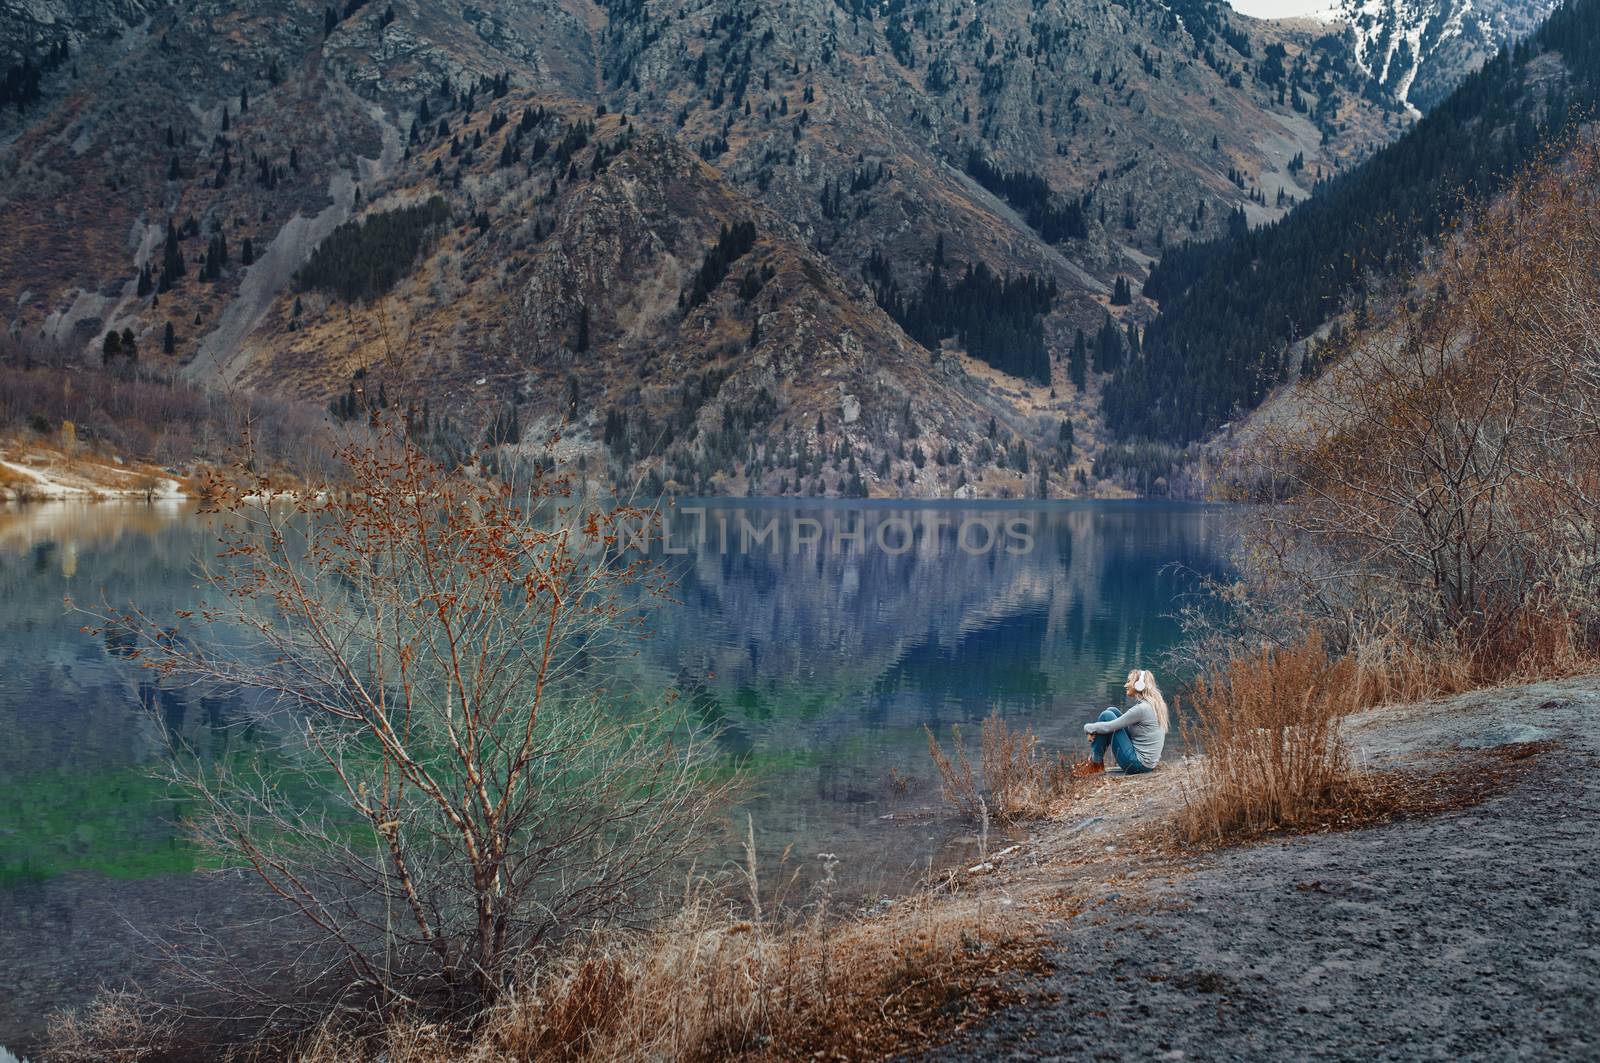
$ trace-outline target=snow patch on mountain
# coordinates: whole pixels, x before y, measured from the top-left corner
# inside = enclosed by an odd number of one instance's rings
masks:
[[[1530,31],[1554,6],[1553,0],[1340,0],[1339,6],[1327,13],[1328,18],[1345,23],[1354,61],[1378,91],[1417,116],[1504,45]]]

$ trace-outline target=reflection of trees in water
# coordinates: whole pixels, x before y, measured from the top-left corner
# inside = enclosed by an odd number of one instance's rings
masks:
[[[259,715],[247,709],[244,695],[236,691],[197,693],[196,689],[146,678],[137,681],[137,701],[145,716],[158,723],[165,754],[209,758],[224,756],[231,750],[255,745],[260,737]],[[191,703],[198,707],[198,712],[191,715]]]
[[[1190,585],[1167,566],[1216,573],[1225,549],[1226,513],[1192,507],[1077,505],[991,512],[995,518],[1030,517],[1037,541],[1028,555],[962,553],[951,529],[898,558],[873,549],[722,553],[713,546],[678,561],[678,605],[661,611],[647,656],[702,716],[733,728],[740,752],[749,749],[755,789],[745,807],[755,819],[769,863],[791,846],[801,859],[824,849],[846,857],[851,888],[891,888],[917,877],[933,849],[951,841],[940,829],[912,830],[882,822],[885,812],[922,807],[937,798],[920,729],[925,722],[942,733],[954,722],[972,723],[994,707],[1035,724],[1051,743],[1066,744],[1090,709],[1102,707],[1137,654],[1148,658],[1175,634],[1173,596]],[[801,509],[799,514],[854,520],[864,511]],[[865,510],[870,542],[871,521],[892,511]],[[891,785],[891,765],[903,786]]]
[[[98,503],[59,501],[14,506],[0,505],[0,556],[12,554],[36,543],[49,542],[71,543],[79,548],[102,550],[124,541],[146,542],[153,536],[162,536],[172,531],[198,527],[202,523],[193,518],[193,503],[167,502],[153,504],[112,502]]]
[[[983,513],[997,522],[1026,518],[1035,542],[1026,555],[996,549],[974,556],[959,549],[955,526],[930,534],[921,511],[909,514],[919,529],[914,548],[900,557],[873,547],[876,523],[906,511],[825,509],[780,510],[780,521],[801,515],[848,528],[860,522],[869,543],[865,549],[846,540],[797,549],[785,538],[780,552],[721,550],[713,533],[696,554],[678,563],[680,606],[663,611],[651,657],[672,662],[681,683],[691,674],[702,698],[710,690],[727,716],[774,733],[849,716],[870,727],[921,725],[931,710],[970,720],[993,705],[1034,710],[1061,696],[1108,696],[1124,663],[1150,659],[1174,634],[1174,597],[1189,584],[1166,566],[1217,571],[1226,516],[1217,511],[1186,507],[1083,505]],[[734,524],[742,510],[710,510],[710,527],[724,514]]]
[[[66,607],[67,596],[86,605],[104,601],[114,605],[136,599],[164,612],[194,605],[191,574],[196,558],[207,556],[216,544],[207,524],[176,505],[94,504],[65,502],[0,508],[0,667],[7,679],[0,687],[0,731],[9,737],[0,751],[0,774],[125,765],[159,757],[165,745],[155,721],[141,712],[137,673],[125,666],[131,646],[125,631],[105,627],[98,640],[82,633],[86,618]]]
[[[679,669],[673,684],[678,697],[682,698],[693,720],[714,734],[719,748],[732,755],[741,755],[749,752],[752,744],[747,730],[736,716],[726,710],[707,678],[686,667]]]
[[[236,726],[243,713],[237,694],[162,683],[154,672],[139,668],[131,633],[115,623],[85,634],[86,617],[70,608],[65,600],[115,607],[135,599],[164,615],[194,605],[191,569],[215,544],[206,524],[174,508],[124,504],[49,504],[0,509],[0,730],[0,781],[13,816],[0,826],[0,879],[87,871],[125,877],[176,873],[193,865],[185,839],[188,804],[151,774],[171,755],[221,757],[233,742],[251,741]]]
[[[1049,614],[1045,608],[1031,607],[968,630],[952,642],[932,637],[912,644],[874,681],[867,700],[869,721],[884,725],[893,724],[892,708],[911,702],[926,706],[927,712],[919,721],[940,730],[949,714],[955,722],[967,721],[999,703],[1011,708],[1037,708],[1051,697],[1052,686],[1044,655],[1049,635]]]
[[[729,749],[748,749],[758,731],[780,744],[806,744],[845,718],[867,728],[914,727],[927,718],[975,718],[993,703],[1025,711],[1047,705],[1053,699],[1110,695],[1121,666],[1158,648],[1171,634],[1172,597],[1181,582],[1162,566],[1176,562],[1204,572],[1217,569],[1227,514],[1194,508],[1093,504],[977,511],[831,507],[712,507],[697,553],[666,559],[679,572],[678,605],[661,610],[647,655],[658,678],[676,683],[700,718],[723,725]],[[178,507],[56,504],[0,511],[0,660],[14,680],[0,690],[0,726],[25,739],[0,755],[0,764],[100,757],[119,760],[156,756],[165,742],[145,717],[127,711],[134,698],[127,671],[107,667],[130,649],[125,632],[104,629],[101,648],[79,634],[81,619],[65,612],[61,599],[149,602],[154,613],[192,605],[192,564],[215,546],[211,529]],[[959,549],[959,520],[972,515],[999,523],[1026,518],[1035,540],[1029,554],[1010,554],[1001,547],[973,556]],[[746,514],[757,525],[777,515],[782,533],[780,551],[718,549],[717,523],[724,516],[733,529]],[[881,521],[909,517],[917,529],[910,552],[897,556],[873,545]],[[796,549],[787,523],[798,516],[823,522],[823,543]],[[844,538],[831,550],[834,527],[858,527],[866,534],[866,548]],[[930,529],[928,513],[937,511],[951,523]]]

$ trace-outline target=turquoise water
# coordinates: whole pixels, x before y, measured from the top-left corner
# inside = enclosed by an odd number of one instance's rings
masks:
[[[965,828],[926,811],[937,804],[922,727],[946,736],[951,723],[974,724],[994,709],[1071,751],[1082,747],[1081,722],[1120,697],[1121,679],[1135,663],[1153,667],[1178,633],[1170,613],[1198,575],[1220,572],[1232,516],[1223,508],[1146,503],[918,505],[679,502],[668,563],[677,580],[676,602],[657,613],[640,666],[659,685],[677,685],[701,719],[720,728],[722,749],[749,772],[753,794],[735,819],[755,824],[763,865],[775,872],[783,854],[801,874],[823,851],[838,856],[844,892],[860,899],[899,889],[923,870],[965,855]],[[47,1007],[80,999],[100,980],[126,975],[144,925],[222,915],[232,895],[191,870],[194,860],[182,837],[183,800],[150,779],[166,726],[200,747],[244,740],[236,702],[143,683],[114,640],[90,637],[62,600],[136,602],[156,616],[194,602],[193,562],[213,549],[212,533],[187,507],[60,503],[0,511],[0,1045],[27,1041]]]

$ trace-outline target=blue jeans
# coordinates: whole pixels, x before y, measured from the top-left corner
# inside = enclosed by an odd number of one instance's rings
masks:
[[[1125,728],[1106,735],[1094,735],[1091,751],[1091,759],[1098,764],[1103,763],[1107,747],[1111,749],[1117,763],[1123,770],[1125,774],[1139,774],[1150,770],[1142,764],[1130,735]],[[1120,718],[1121,712],[1114,708],[1108,708],[1099,715],[1099,722],[1110,722]]]

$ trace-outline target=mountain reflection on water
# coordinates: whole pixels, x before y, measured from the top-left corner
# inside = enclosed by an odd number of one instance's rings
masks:
[[[1081,744],[1081,722],[1120,697],[1122,678],[1135,663],[1155,667],[1177,636],[1176,600],[1224,566],[1233,514],[1219,507],[1116,502],[910,506],[707,501],[680,503],[674,539],[691,547],[688,556],[664,558],[674,573],[681,606],[662,612],[646,660],[664,680],[674,680],[707,719],[722,725],[727,748],[745,754],[758,791],[749,805],[759,832],[775,846],[793,842],[801,859],[823,849],[844,856],[859,889],[892,888],[932,856],[949,825],[889,826],[879,816],[935,802],[923,726],[945,738],[951,723],[974,725],[993,709],[1072,751]],[[776,514],[785,530],[796,517],[813,519],[825,529],[815,544],[746,549],[732,531],[725,550],[717,528],[764,524]],[[970,549],[981,537],[960,538],[962,523],[983,519],[1003,530],[989,550]],[[1030,550],[1003,531],[1020,521],[1027,527]],[[911,781],[909,794],[890,782],[890,769]],[[913,548],[902,551],[907,524],[916,530]],[[881,538],[876,528],[886,520],[900,524]]]

